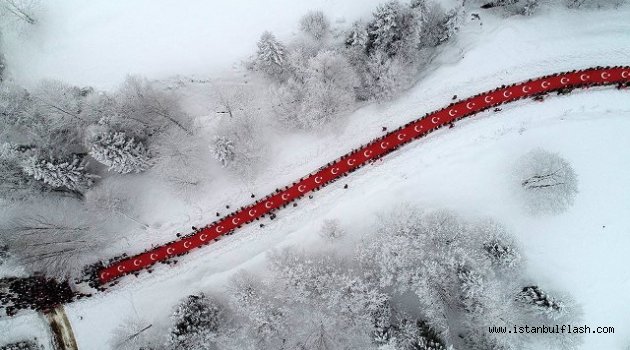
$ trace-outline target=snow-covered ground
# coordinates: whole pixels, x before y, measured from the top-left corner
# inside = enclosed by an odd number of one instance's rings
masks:
[[[128,278],[107,293],[66,307],[81,348],[106,350],[111,331],[127,317],[138,317],[153,322],[165,319],[178,299],[201,289],[218,289],[234,271],[244,267],[259,268],[267,250],[290,244],[308,247],[323,244],[316,233],[324,219],[338,218],[354,238],[373,223],[374,214],[405,200],[428,208],[451,208],[471,217],[490,216],[504,223],[519,239],[529,263],[530,274],[542,285],[569,292],[583,306],[585,323],[590,326],[614,326],[615,335],[586,335],[583,349],[619,349],[630,343],[630,324],[626,310],[629,303],[630,274],[625,267],[625,247],[630,246],[630,166],[630,93],[626,91],[592,89],[561,97],[552,97],[543,103],[523,101],[504,107],[500,113],[486,113],[458,123],[454,129],[442,130],[387,157],[384,161],[365,168],[300,202],[298,207],[280,211],[278,217],[263,229],[251,226],[218,243],[184,257],[176,267],[158,267],[154,273]],[[152,239],[157,242],[173,238],[174,230],[213,219],[214,212],[228,202],[236,207],[248,201],[251,190],[261,195],[291,181],[380,134],[382,125],[393,127],[449,103],[453,94],[463,97],[504,84],[552,72],[599,65],[630,64],[630,8],[606,11],[585,11],[547,10],[531,18],[499,19],[481,12],[481,21],[467,22],[456,42],[450,44],[419,83],[401,97],[389,103],[365,106],[337,125],[334,132],[317,134],[297,134],[276,139],[272,158],[255,183],[247,184],[222,179],[214,181],[208,190],[215,194],[194,204],[203,211],[193,211],[192,205],[176,202],[171,205],[184,216]],[[50,55],[31,55],[13,71],[27,81],[44,77],[60,78],[71,82],[112,86],[128,72],[144,73],[155,79],[177,73],[205,74],[214,67],[234,60],[204,60],[214,54],[211,49],[193,52],[201,61],[182,61],[188,47],[198,49],[204,39],[196,35],[185,36],[186,28],[173,35],[172,41],[185,37],[181,48],[167,50],[164,60],[144,60],[145,52],[159,54],[163,41],[127,57],[120,57],[110,66],[87,58],[79,70],[58,66],[63,57],[86,43],[90,35],[103,39],[98,21],[85,19],[82,37],[55,44],[41,38],[38,49],[50,50]],[[564,214],[551,217],[528,217],[511,191],[511,166],[516,158],[537,146],[559,153],[571,162],[579,177],[579,193],[574,206]],[[263,26],[259,23],[235,48],[235,57],[249,53]],[[110,34],[123,49],[145,35],[168,34],[138,25],[140,35],[119,36]],[[205,86],[192,85],[180,88],[193,104]],[[370,11],[372,4],[347,6],[348,17]],[[177,16],[196,13],[191,6],[163,19],[170,23],[182,22]],[[315,4],[292,5],[294,18]],[[204,24],[201,19],[191,14],[191,26]],[[277,26],[265,28],[289,31],[279,20]],[[145,240],[132,249],[140,250],[150,243]],[[86,5],[83,13],[99,13]],[[164,204],[163,212],[174,208]]]

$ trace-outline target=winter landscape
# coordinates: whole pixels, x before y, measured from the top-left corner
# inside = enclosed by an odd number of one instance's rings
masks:
[[[516,350],[521,349],[630,349],[630,279],[628,251],[630,240],[630,4],[628,0],[318,0],[152,1],[0,0],[0,350],[84,349],[143,350],[230,349]]]

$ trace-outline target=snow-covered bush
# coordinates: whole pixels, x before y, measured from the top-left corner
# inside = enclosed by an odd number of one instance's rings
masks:
[[[225,323],[223,306],[217,303],[217,301],[203,294],[196,295],[190,295],[179,304],[171,317],[172,324],[167,345],[169,349],[180,350],[208,349],[216,340],[218,334]]]
[[[23,172],[37,180],[42,182],[54,189],[65,189],[74,192],[80,193],[88,189],[94,184],[94,180],[98,176],[88,173],[85,168],[87,164],[85,160],[76,156],[69,160],[49,159],[39,159],[35,156],[30,156],[23,161],[21,165]]]
[[[520,189],[519,191],[528,210],[535,214],[542,213],[559,213],[564,211],[573,204],[575,197],[578,192],[578,185],[577,176],[569,162],[556,153],[551,152],[540,149],[536,149],[529,152],[521,157],[517,162],[514,173]]]
[[[139,173],[148,169],[152,164],[150,154],[142,142],[138,141],[132,137],[129,137],[122,132],[110,132],[112,131],[97,135],[91,140],[89,154],[99,162],[107,166],[109,170],[123,174],[132,173]]]

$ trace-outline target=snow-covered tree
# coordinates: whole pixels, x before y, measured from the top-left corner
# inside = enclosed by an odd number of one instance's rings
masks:
[[[6,64],[6,60],[2,51],[2,47],[0,47],[0,83],[2,83],[3,82],[5,78]],[[1,35],[0,37],[1,39]]]
[[[400,330],[398,334],[401,338],[399,341],[403,349],[426,350],[447,350],[447,347],[437,331],[432,328],[426,321],[422,320],[410,321],[412,320],[403,320],[400,326]]]
[[[21,150],[27,149],[8,143],[0,144],[0,180],[0,198],[8,200],[22,200],[39,193],[46,191],[45,185],[39,182],[32,177],[24,173],[21,166],[21,161],[24,154]]]
[[[113,330],[112,335],[110,339],[109,344],[113,350],[149,350],[153,349],[153,338],[149,331],[154,326],[150,323],[137,317],[133,317],[125,319],[125,320]]]
[[[84,207],[77,200],[63,199],[48,199],[13,206],[0,223],[0,236],[5,239],[12,255],[18,263],[32,273],[40,272],[50,277],[62,280],[78,277],[84,266],[97,260],[101,255],[101,251],[112,238],[107,236],[110,231],[105,222],[106,218],[90,216]]]
[[[277,89],[276,94],[277,105],[276,110],[283,118],[293,125],[302,128],[312,128],[326,124],[335,116],[353,107],[355,100],[355,89],[358,85],[358,79],[353,69],[345,57],[333,51],[323,51],[309,60],[306,66],[299,76],[291,78],[284,84]]]
[[[339,220],[333,220],[325,220],[322,225],[319,232],[320,236],[325,239],[332,241],[337,240],[345,235],[345,230],[341,226]]]
[[[33,13],[39,2],[38,0],[0,0],[0,19],[3,19],[3,21],[7,21],[8,18],[28,24],[32,25],[37,23],[36,17]]]
[[[525,286],[516,296],[516,300],[523,303],[531,306],[538,312],[550,318],[555,318],[564,312],[565,306],[563,302],[549,295],[538,286]]]
[[[86,167],[87,164],[85,160],[76,156],[69,160],[49,159],[40,159],[35,156],[30,156],[21,163],[22,171],[35,179],[44,183],[52,188],[56,189],[61,188],[80,193],[92,186],[97,176],[87,172]]]
[[[21,341],[0,346],[0,350],[41,350],[45,348],[34,341],[30,340],[23,340],[25,341]]]
[[[245,272],[241,272],[232,279],[230,285],[230,305],[235,312],[242,317],[240,324],[241,328],[237,334],[239,339],[223,339],[222,342],[237,340],[233,345],[234,349],[276,348],[280,348],[286,341],[288,323],[281,307],[276,299],[269,295],[269,291],[263,283],[255,276]]]
[[[91,141],[89,153],[93,158],[104,165],[108,166],[108,170],[117,172],[122,174],[133,173],[139,173],[148,169],[152,164],[151,155],[142,142],[138,141],[132,137],[129,137],[122,132],[109,131],[95,136]]]
[[[179,101],[175,95],[161,90],[145,79],[133,76],[127,78],[118,91],[112,96],[101,94],[92,101],[91,109],[85,112],[98,117],[99,124],[124,133],[137,139],[143,141],[157,134],[163,135],[166,131],[171,130],[179,131],[180,135],[175,137],[181,137],[181,131],[188,137],[193,135],[190,117],[182,110]]]
[[[518,161],[515,168],[515,177],[519,183],[520,191],[526,206],[533,213],[559,213],[564,211],[573,204],[575,196],[578,192],[578,185],[577,176],[570,163],[558,154],[540,149],[535,149],[522,156]]]
[[[493,1],[485,2],[481,7],[485,9],[496,8],[501,8],[506,14],[511,15],[529,15],[533,14],[540,4],[540,0],[495,0]],[[577,0],[581,2],[583,0]]]
[[[219,304],[213,299],[202,293],[198,295],[191,295],[184,299],[177,307],[171,318],[172,324],[167,345],[169,349],[180,350],[208,349],[215,340],[221,328],[225,326],[224,313],[223,306]]]
[[[510,269],[514,269],[520,265],[523,260],[518,246],[512,237],[508,234],[503,226],[493,221],[487,220],[476,225],[476,231],[482,242],[482,246],[495,268],[503,272]]]
[[[258,48],[254,63],[254,69],[262,72],[266,74],[270,77],[281,81],[284,72],[287,54],[287,48],[270,32],[266,31],[262,35],[257,44]]]
[[[459,14],[459,9],[453,9],[447,12],[442,7],[438,2],[424,2],[422,5],[415,8],[415,13],[419,20],[421,29],[419,33],[419,47],[435,47],[448,41],[454,34],[458,27]]]
[[[330,22],[322,11],[310,11],[300,19],[300,30],[312,38],[319,41],[325,38],[329,34],[330,28]]]
[[[402,55],[409,55],[409,53],[415,51],[417,42],[417,31],[418,27],[416,17],[408,6],[402,4],[395,0],[391,0],[377,7],[373,14],[373,18],[367,25],[367,40],[365,46],[365,51],[368,57],[378,52],[390,57]]]
[[[236,156],[235,148],[233,143],[230,139],[220,136],[215,137],[215,138],[211,148],[212,152],[217,160],[220,162],[223,167],[228,167],[235,160]]]
[[[382,101],[391,99],[397,94],[409,86],[413,76],[415,74],[415,70],[402,60],[395,57],[389,57],[384,53],[378,52],[368,58],[361,71],[361,75],[362,85],[360,90],[359,97],[364,100],[371,100]]]
[[[565,0],[566,5],[570,8],[609,8],[613,7],[615,8],[628,3],[628,0]]]
[[[267,140],[263,137],[266,133],[266,127],[260,119],[248,114],[242,114],[232,118],[224,116],[220,121],[214,136],[214,142],[211,146],[211,150],[215,157],[222,165],[242,178],[247,179],[252,179],[255,175],[258,167],[266,155],[267,147]]]
[[[4,264],[9,258],[10,255],[8,246],[0,236],[0,265]]]

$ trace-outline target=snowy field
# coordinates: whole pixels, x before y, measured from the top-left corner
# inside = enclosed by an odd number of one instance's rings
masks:
[[[189,254],[173,267],[158,267],[155,272],[125,279],[105,294],[66,307],[81,349],[107,349],[111,331],[127,318],[166,320],[174,304],[185,295],[202,290],[220,290],[228,278],[240,268],[259,269],[269,250],[288,245],[313,247],[325,244],[316,233],[325,219],[338,218],[350,234],[343,243],[347,250],[375,220],[375,214],[404,201],[426,208],[450,208],[472,218],[491,217],[503,222],[519,239],[528,262],[528,269],[541,285],[569,292],[584,308],[583,322],[592,327],[613,325],[616,334],[586,334],[583,349],[622,349],[630,343],[630,321],[627,316],[630,284],[626,252],[630,242],[630,166],[630,93],[609,88],[575,92],[568,96],[550,97],[543,103],[522,101],[506,106],[499,113],[487,112],[418,141],[316,193],[313,200],[303,199],[296,208],[283,210],[263,230],[253,225],[209,247]],[[173,239],[174,231],[213,220],[214,212],[228,203],[235,207],[249,202],[249,193],[267,194],[380,134],[382,126],[394,127],[447,104],[455,93],[461,98],[505,84],[555,72],[601,65],[622,65],[630,63],[630,7],[615,10],[593,11],[546,10],[533,17],[498,18],[481,12],[481,21],[467,21],[456,41],[449,43],[419,83],[395,101],[364,106],[334,126],[334,132],[286,135],[276,138],[271,158],[255,182],[246,183],[219,178],[207,187],[208,198],[199,198],[192,204],[170,199],[168,191],[154,188],[140,195],[148,202],[161,198],[160,203],[145,209],[166,218],[159,232],[126,248],[136,252],[151,244]],[[76,8],[65,0],[50,12],[56,15],[42,28],[55,28],[7,57],[14,75],[27,85],[40,78],[55,78],[78,84],[89,84],[107,88],[119,84],[127,73],[138,73],[170,83],[174,74],[207,78],[214,69],[222,72],[251,51],[261,30],[272,29],[282,36],[290,36],[294,20],[309,8],[328,8],[332,2],[275,2],[269,7],[240,0],[217,12],[202,2],[184,8],[164,0],[145,13],[146,3],[138,2],[121,17],[117,1],[97,6],[81,5]],[[525,213],[511,188],[513,161],[525,153],[539,147],[560,153],[572,163],[580,181],[575,205],[559,216],[533,217]],[[192,82],[177,88],[190,104],[185,107],[201,116],[212,112],[203,108],[208,85]],[[369,12],[379,1],[335,3],[334,18],[352,19]],[[242,20],[223,14],[244,12]],[[7,46],[17,45],[17,38],[7,38]],[[117,54],[125,49],[130,55]]]

